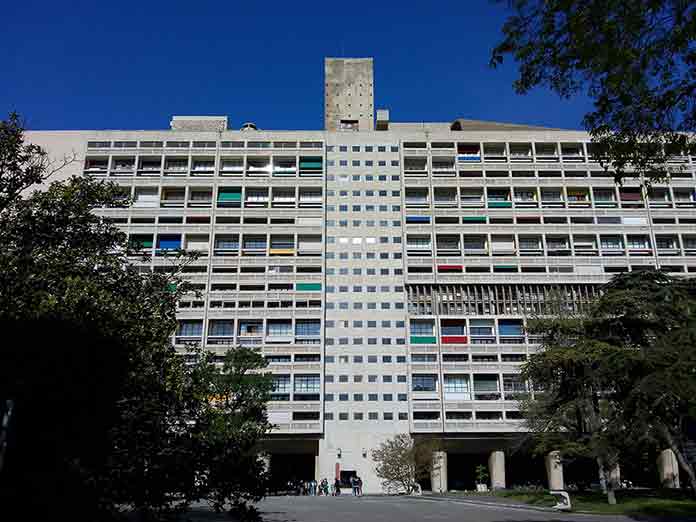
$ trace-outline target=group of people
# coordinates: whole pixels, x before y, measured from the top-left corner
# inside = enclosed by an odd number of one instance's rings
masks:
[[[325,477],[318,484],[316,480],[302,481],[297,482],[291,481],[288,483],[289,489],[294,489],[298,495],[319,496],[341,496],[342,483],[337,477],[332,485]],[[363,496],[362,488],[363,484],[362,479],[356,475],[349,478],[353,496]]]

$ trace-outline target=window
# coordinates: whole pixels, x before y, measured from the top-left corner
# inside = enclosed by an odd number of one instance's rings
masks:
[[[272,375],[272,394],[289,394],[291,390],[290,375]]]
[[[437,375],[415,374],[412,377],[412,390],[420,392],[435,392],[437,383]]]
[[[410,334],[416,336],[433,336],[433,328],[434,322],[427,320],[412,320],[410,323]]]
[[[469,379],[468,375],[445,375],[443,384],[445,393],[469,394],[470,391],[469,386]]]
[[[178,325],[177,337],[200,337],[202,334],[203,322],[196,320],[181,320]]]
[[[305,392],[314,393],[319,392],[320,388],[320,375],[311,374],[307,375],[298,374],[294,376],[294,391],[297,392],[307,393]]]

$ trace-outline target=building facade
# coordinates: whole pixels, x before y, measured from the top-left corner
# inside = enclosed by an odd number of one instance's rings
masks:
[[[173,342],[185,352],[188,343],[199,343],[220,355],[236,345],[257,347],[267,359],[276,385],[267,411],[275,428],[265,443],[276,480],[362,476],[366,493],[383,491],[370,454],[381,442],[403,432],[444,442],[429,487],[435,490],[472,488],[476,463],[488,463],[494,488],[527,481],[529,468],[515,465],[504,452],[520,438],[521,419],[516,400],[531,390],[519,377],[519,367],[539,346],[525,332],[525,319],[562,306],[580,312],[614,273],[657,266],[675,273],[696,273],[695,157],[674,157],[670,182],[643,189],[632,179],[619,186],[599,164],[584,132],[460,119],[444,123],[395,123],[386,110],[374,111],[372,59],[326,59],[325,131],[264,131],[251,124],[230,131],[226,117],[173,117],[169,131],[34,131],[27,136],[57,157],[76,151],[80,158],[60,175],[80,174],[117,182],[135,203],[128,209],[95,209],[121,227],[148,255],[147,261],[132,259],[145,270],[165,270],[172,264],[168,253],[180,248],[202,253],[184,274],[203,295],[181,299]]]

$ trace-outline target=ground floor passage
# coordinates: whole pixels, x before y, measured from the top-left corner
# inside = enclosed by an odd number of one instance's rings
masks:
[[[420,477],[419,482],[423,491],[444,492],[476,490],[481,481],[490,489],[536,486],[546,489],[564,489],[571,485],[586,487],[598,485],[599,477],[596,463],[589,459],[562,460],[557,452],[536,456],[529,448],[525,448],[518,437],[491,434],[454,438],[429,439],[436,449],[432,454],[432,467],[431,472]],[[343,488],[349,488],[352,476],[361,476],[366,494],[385,493],[375,472],[375,464],[371,457],[371,450],[366,444],[352,449],[345,439],[340,447],[327,446],[326,441],[318,437],[277,438],[265,441],[262,448],[271,478],[271,494],[301,494],[305,483],[313,480],[319,482],[325,478],[332,485],[337,478]],[[629,460],[616,467],[614,473],[617,480],[630,481],[634,486],[649,487],[680,487],[679,468],[670,450]]]

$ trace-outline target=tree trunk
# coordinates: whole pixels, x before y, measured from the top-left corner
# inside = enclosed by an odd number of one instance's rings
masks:
[[[696,471],[692,462],[688,460],[681,450],[681,445],[677,443],[672,435],[667,428],[663,426],[660,431],[661,431],[664,439],[668,446],[674,453],[681,468],[684,469],[689,477],[690,487],[692,492],[696,497]]]
[[[616,485],[611,475],[611,469],[606,469],[604,459],[599,457],[596,459],[598,466],[600,483],[602,490],[607,496],[607,503],[614,506],[617,502],[615,493]]]
[[[2,406],[0,406],[0,474],[2,471],[4,466],[8,434],[10,429],[11,419],[14,407],[14,401],[10,399],[2,400]]]
[[[599,477],[600,485],[603,493],[607,494],[607,484],[605,472],[604,470],[603,459],[597,457],[596,461],[597,461]]]

